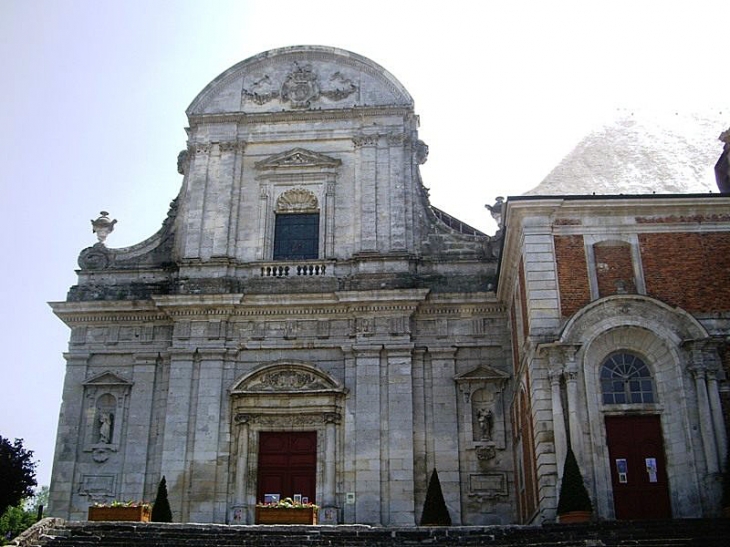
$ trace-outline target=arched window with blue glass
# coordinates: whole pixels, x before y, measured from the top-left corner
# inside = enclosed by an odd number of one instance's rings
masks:
[[[640,404],[656,402],[654,382],[650,369],[640,357],[632,353],[620,351],[612,354],[604,361],[601,367],[601,387],[604,404]]]

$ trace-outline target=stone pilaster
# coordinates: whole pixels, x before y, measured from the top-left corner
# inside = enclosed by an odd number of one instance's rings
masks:
[[[388,519],[387,524],[395,526],[415,526],[414,490],[413,406],[412,385],[412,363],[411,347],[386,347],[387,361],[387,379],[388,465],[387,487],[389,496],[389,507],[383,507]]]
[[[232,511],[231,522],[235,524],[246,524],[248,511],[248,506],[256,502],[252,500],[247,499],[246,494],[248,490],[248,464],[250,428],[249,424],[252,418],[250,415],[240,414],[234,417],[236,441],[236,455],[234,497],[234,501]]]
[[[324,468],[323,493],[323,508],[332,508],[336,507],[336,464],[337,460],[336,443],[336,434],[337,424],[340,419],[339,414],[333,413],[328,413],[324,415],[325,427],[325,447],[324,451],[325,455]]]
[[[134,360],[133,376],[134,386],[129,395],[129,409],[127,418],[126,437],[124,452],[124,479],[121,485],[120,499],[145,499],[144,489],[147,466],[154,393],[158,362],[159,358],[158,354],[136,354]]]
[[[557,465],[558,482],[562,479],[563,464],[567,453],[567,441],[564,412],[562,403],[561,388],[562,371],[558,368],[552,368],[548,373],[551,389],[551,396],[553,419],[553,429],[555,449],[555,454]]]
[[[66,368],[57,433],[51,485],[50,486],[48,516],[64,518],[77,518],[86,519],[84,515],[72,515],[73,507],[72,498],[74,493],[74,485],[78,483],[75,477],[76,469],[76,456],[78,448],[83,445],[83,428],[78,426],[82,421],[83,406],[85,402],[84,397],[83,382],[86,376],[89,354],[85,353],[67,353],[63,355],[66,360]]]
[[[173,514],[178,521],[188,521],[186,498],[187,492],[187,468],[186,463],[191,442],[189,431],[191,415],[195,416],[195,406],[193,402],[193,393],[197,388],[193,378],[194,360],[194,353],[189,351],[179,351],[171,353],[170,372],[168,386],[167,404],[162,454],[162,465],[161,474],[166,476],[170,503]]]
[[[406,138],[404,133],[396,132],[388,135],[389,155],[389,176],[388,176],[390,203],[390,241],[389,250],[394,251],[403,251],[407,248],[405,216],[409,209],[405,199],[404,168],[404,145]]]
[[[712,416],[713,427],[716,441],[718,460],[722,467],[727,453],[727,438],[717,378],[717,369],[709,369],[707,372],[707,385],[709,402]]]
[[[360,135],[353,138],[356,150],[355,156],[355,185],[360,195],[360,240],[359,251],[364,252],[377,252],[378,229],[377,208],[377,149],[378,135]]]
[[[356,392],[355,415],[355,448],[353,456],[355,457],[355,489],[356,495],[355,522],[367,524],[381,524],[381,456],[382,440],[380,371],[381,365],[381,347],[353,347],[355,354]]]
[[[215,515],[215,502],[218,496],[216,489],[216,463],[219,457],[219,420],[224,419],[222,395],[224,389],[222,382],[225,350],[200,350],[198,354],[197,378],[195,390],[196,399],[190,407],[196,409],[195,415],[191,415],[188,439],[193,438],[192,451],[189,455],[186,468],[190,474],[189,482],[188,513],[190,521],[195,522],[223,521],[224,515]]]
[[[691,368],[691,372],[694,378],[697,397],[700,430],[706,462],[708,474],[715,474],[719,472],[720,468],[714,434],[711,409],[708,395],[706,377],[706,369],[700,364],[696,364]]]
[[[434,467],[437,469],[445,501],[454,525],[461,524],[461,499],[458,449],[458,418],[456,384],[454,380],[455,376],[455,360],[456,350],[452,348],[429,349],[431,354],[432,396],[430,409],[432,424],[432,429],[431,433],[434,458]]]
[[[187,192],[186,203],[180,205],[186,211],[182,249],[182,258],[200,258],[201,240],[203,228],[203,216],[205,197],[205,191],[207,184],[208,161],[211,149],[211,144],[200,143],[189,146],[189,168],[185,178],[185,185]]]
[[[570,437],[570,445],[578,461],[583,465],[583,453],[582,430],[578,408],[579,403],[578,390],[578,373],[575,361],[571,361],[566,368],[565,373],[568,408],[568,418]]]

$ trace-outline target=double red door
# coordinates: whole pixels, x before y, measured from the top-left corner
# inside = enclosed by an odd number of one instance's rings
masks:
[[[282,499],[299,494],[308,499],[310,503],[315,503],[316,483],[316,451],[317,439],[316,432],[259,432],[259,457],[257,491],[257,500],[263,503],[265,494],[279,494]]]
[[[671,509],[662,434],[659,416],[653,415],[641,416],[616,416],[606,417],[605,421],[610,461],[615,512],[617,519],[654,519],[671,518]]]

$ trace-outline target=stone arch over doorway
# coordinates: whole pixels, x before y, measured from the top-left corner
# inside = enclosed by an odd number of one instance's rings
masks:
[[[338,456],[342,453],[340,424],[346,389],[336,380],[324,371],[309,363],[287,360],[264,364],[238,379],[230,390],[232,423],[231,472],[230,521],[234,523],[252,523],[257,500],[257,486],[259,463],[259,441],[261,433],[299,434],[307,432],[316,436],[316,469],[314,479],[317,503],[322,507],[323,522],[337,523],[339,510],[336,489]]]
[[[570,432],[576,452],[582,454],[582,466],[594,488],[598,515],[610,519],[616,516],[606,427],[607,419],[624,416],[656,416],[663,440],[672,516],[677,517],[693,517],[710,508],[714,494],[710,485],[719,469],[717,457],[726,444],[721,429],[721,416],[713,416],[713,391],[717,391],[717,384],[709,380],[710,372],[717,368],[716,353],[706,330],[687,312],[642,295],[615,295],[593,302],[575,314],[566,324],[556,346],[563,348],[565,375],[574,381],[577,389],[568,415],[573,421]],[[601,395],[601,366],[615,352],[629,352],[641,358],[650,370],[656,391],[654,402],[606,404]]]

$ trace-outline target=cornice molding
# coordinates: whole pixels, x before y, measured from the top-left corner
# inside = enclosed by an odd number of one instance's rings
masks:
[[[336,121],[355,118],[360,119],[369,117],[390,116],[406,116],[413,113],[413,108],[401,106],[381,106],[379,107],[356,107],[344,109],[318,110],[303,110],[249,114],[241,112],[232,113],[202,114],[189,115],[189,123],[191,127],[208,124],[227,123],[234,123],[245,125],[261,123],[329,121]]]

